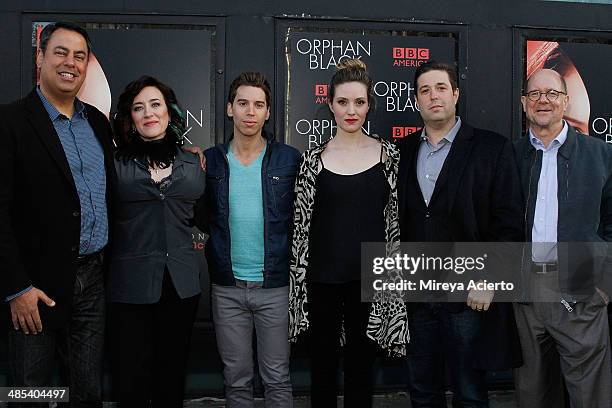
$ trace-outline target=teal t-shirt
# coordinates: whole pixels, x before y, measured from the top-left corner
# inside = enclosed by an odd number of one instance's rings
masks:
[[[263,159],[267,145],[256,160],[245,166],[235,157],[230,146],[227,156],[229,164],[229,225],[231,240],[231,256],[234,278],[249,281],[263,281],[264,255],[264,228],[263,205],[261,172]]]

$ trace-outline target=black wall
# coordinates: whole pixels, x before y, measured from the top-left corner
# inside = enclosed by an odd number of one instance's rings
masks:
[[[346,25],[358,27],[384,23],[413,31],[423,27],[452,25],[461,27],[463,34],[459,45],[464,58],[460,67],[461,109],[465,119],[475,126],[491,129],[512,138],[520,137],[520,108],[516,86],[524,74],[521,70],[522,40],[520,33],[527,30],[582,36],[612,36],[612,5],[608,5],[529,0],[376,0],[372,1],[296,0],[273,1],[265,0],[211,0],[205,1],[183,0],[106,0],[102,1],[64,0],[1,0],[0,5],[0,35],[3,45],[0,49],[0,103],[5,103],[25,95],[30,90],[27,86],[30,69],[22,66],[22,60],[29,65],[32,59],[23,58],[25,36],[32,29],[26,26],[29,16],[41,17],[49,13],[49,20],[83,20],[82,16],[109,21],[120,15],[123,20],[169,19],[175,24],[208,24],[211,20],[220,21],[224,39],[224,57],[216,68],[218,73],[216,92],[221,96],[221,106],[216,107],[217,129],[230,129],[222,107],[230,81],[239,73],[246,70],[263,71],[271,81],[281,79],[278,55],[284,51],[278,39],[282,24],[292,19],[301,23],[325,21],[329,24],[339,21]],[[196,371],[204,364],[215,377],[215,385],[190,387],[194,390],[220,388],[218,362],[211,363],[214,347],[208,320],[203,314],[193,339],[198,350],[207,350],[192,361],[191,368]],[[280,110],[274,110],[269,125],[278,134],[282,134],[282,118],[278,117]],[[3,350],[0,349],[0,386],[2,381]],[[283,95],[279,93],[274,100],[277,105],[283,101]],[[275,89],[284,90],[284,84],[272,83]],[[217,141],[223,140],[223,135],[218,133]],[[388,382],[402,382],[395,378]]]
[[[518,101],[513,93],[513,77],[519,79],[521,74],[512,71],[516,64],[517,30],[536,28],[573,32],[580,36],[583,31],[612,33],[612,5],[573,3],[532,0],[435,0],[397,1],[387,0],[368,1],[292,0],[279,1],[213,0],[206,1],[116,0],[95,1],[57,0],[4,0],[0,5],[0,33],[4,46],[0,52],[2,71],[0,78],[0,104],[21,97],[29,89],[21,89],[23,68],[21,64],[23,21],[23,13],[50,13],[70,20],[71,15],[100,14],[110,17],[117,15],[152,16],[172,16],[174,21],[183,17],[192,24],[200,17],[219,17],[224,20],[225,42],[225,65],[222,74],[226,89],[217,89],[223,96],[231,80],[239,72],[250,69],[263,71],[271,79],[276,78],[276,52],[276,31],[279,20],[340,20],[362,26],[370,22],[389,22],[415,31],[420,23],[440,25],[450,24],[464,26],[467,30],[464,44],[466,57],[465,76],[461,83],[463,92],[461,102],[464,106],[466,119],[474,125],[491,129],[509,136],[520,131],[512,127],[514,114],[519,108]],[[270,124],[278,131],[281,122],[272,116]],[[225,120],[224,112],[218,108],[217,120],[221,123]],[[277,102],[282,102],[282,95],[278,95]]]

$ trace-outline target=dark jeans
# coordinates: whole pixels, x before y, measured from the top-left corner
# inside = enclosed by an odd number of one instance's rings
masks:
[[[67,327],[56,330],[46,330],[36,335],[26,335],[21,331],[9,330],[9,383],[14,386],[51,386],[55,356],[59,357],[61,372],[60,386],[69,387],[70,403],[58,405],[72,407],[101,407],[101,391],[102,359],[104,336],[104,317],[105,303],[101,258],[95,257],[77,267],[71,319]],[[47,407],[48,403],[14,403],[10,407]]]
[[[475,351],[473,345],[480,330],[481,314],[467,307],[456,312],[448,310],[442,303],[424,303],[418,305],[409,317],[410,341],[407,363],[409,371],[411,403],[414,408],[431,408],[446,407],[445,388],[445,362],[450,376],[450,384],[453,395],[453,407],[473,407],[484,408],[488,407],[488,399],[486,381],[486,371],[472,369]]]
[[[346,342],[344,352],[344,406],[353,408],[372,407],[372,368],[376,354],[376,344],[366,336],[370,303],[361,303],[360,280],[343,284],[308,283],[310,328],[311,384],[311,404],[313,408],[321,408],[336,407],[337,373],[340,354],[340,334],[343,321]]]
[[[116,394],[120,407],[131,408],[148,407],[151,400],[151,407],[170,408],[183,407],[185,376],[192,331],[200,295],[182,299],[178,296],[167,270],[164,275],[160,300],[154,304],[137,304],[109,303],[111,358],[113,369],[113,389]]]

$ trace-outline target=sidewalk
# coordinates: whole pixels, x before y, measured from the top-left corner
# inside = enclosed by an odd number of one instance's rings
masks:
[[[411,408],[408,394],[403,392],[396,392],[398,393],[381,394],[374,396],[374,408]],[[489,393],[490,403],[490,408],[516,408],[513,391],[496,391]],[[185,401],[184,408],[225,408],[225,401],[222,399],[206,397],[204,398]],[[308,396],[302,396],[294,398],[294,408],[310,408]],[[255,408],[264,408],[264,404],[262,398],[257,398]],[[104,408],[115,408],[117,405],[111,402],[104,402]],[[338,408],[344,408],[343,398],[339,396],[338,403]],[[0,408],[7,408],[6,403],[0,401]],[[448,405],[451,406],[451,397],[449,393],[448,398]],[[53,404],[51,408],[56,407]]]
[[[409,394],[402,392],[394,393],[380,395],[375,395],[373,408],[410,408]],[[516,408],[513,391],[496,391],[489,393],[490,403],[490,408]],[[186,401],[184,408],[225,408],[224,399],[206,398],[201,399]],[[305,396],[294,398],[294,408],[309,408],[309,398]],[[264,408],[263,400],[258,398],[255,405],[256,408]],[[338,408],[344,408],[342,396],[338,398]],[[448,405],[451,406],[451,396],[449,393],[448,398]],[[110,405],[105,405],[105,408],[110,408]]]

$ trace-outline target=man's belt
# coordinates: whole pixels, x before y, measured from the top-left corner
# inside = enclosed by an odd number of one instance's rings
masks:
[[[77,263],[78,265],[82,265],[87,264],[94,261],[102,261],[103,251],[104,250],[101,250],[90,254],[82,255],[81,255],[77,257]]]
[[[531,271],[537,274],[545,274],[558,271],[558,263],[556,262],[548,262],[542,263],[538,262],[534,262],[533,261]]]

